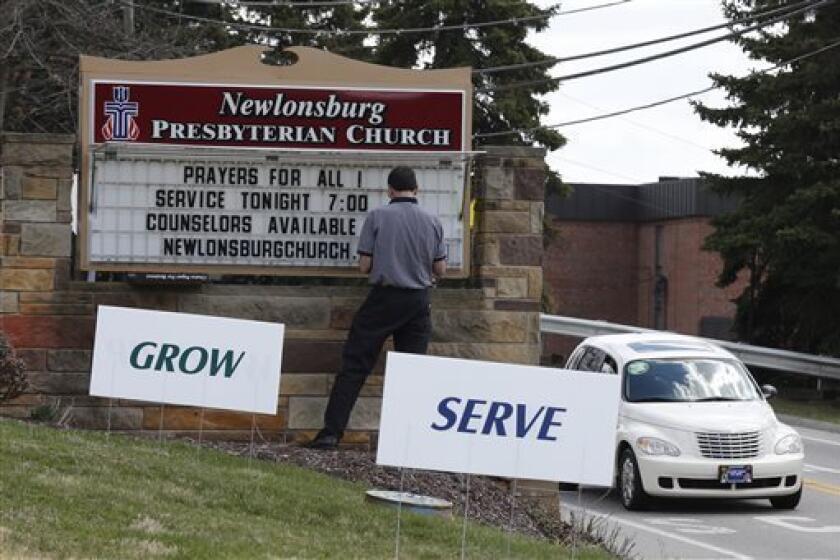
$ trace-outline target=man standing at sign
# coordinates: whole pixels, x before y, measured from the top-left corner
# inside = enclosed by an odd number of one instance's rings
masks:
[[[440,220],[420,208],[416,198],[418,187],[413,169],[403,166],[393,168],[388,177],[389,205],[368,212],[359,240],[360,270],[368,275],[372,287],[365,301],[355,315],[343,352],[342,367],[336,378],[324,416],[324,427],[307,446],[317,449],[334,449],[340,441],[362,386],[373,368],[386,339],[393,334],[395,351],[418,354],[426,354],[431,332],[430,307],[430,291],[434,278],[443,276],[446,269],[446,249]]]

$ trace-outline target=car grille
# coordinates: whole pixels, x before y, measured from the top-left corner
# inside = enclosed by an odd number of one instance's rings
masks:
[[[696,433],[697,441],[702,457],[720,459],[741,459],[757,457],[760,453],[761,441],[760,432],[745,432],[743,433]]]
[[[773,488],[778,487],[781,483],[782,477],[765,478],[755,479],[749,483],[738,483],[736,484],[722,483],[717,480],[700,479],[678,478],[679,487],[683,489],[722,490],[730,490],[734,488],[736,490],[744,489],[767,488]]]

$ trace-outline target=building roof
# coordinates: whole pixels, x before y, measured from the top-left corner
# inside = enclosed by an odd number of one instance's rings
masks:
[[[567,196],[552,194],[546,197],[546,213],[561,220],[576,221],[644,222],[698,216],[711,217],[736,210],[738,201],[734,198],[724,197],[711,191],[701,178],[684,178],[662,177],[658,182],[635,185],[624,184],[568,183],[573,191]]]

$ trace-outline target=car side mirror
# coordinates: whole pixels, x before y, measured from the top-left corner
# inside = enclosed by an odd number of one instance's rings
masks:
[[[766,384],[761,386],[762,392],[766,399],[772,398],[778,394],[777,389],[772,385]]]

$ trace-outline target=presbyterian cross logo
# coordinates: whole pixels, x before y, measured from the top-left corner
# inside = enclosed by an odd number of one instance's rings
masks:
[[[104,113],[109,117],[101,129],[102,136],[107,141],[133,141],[139,137],[140,130],[134,118],[139,114],[139,103],[130,101],[130,88],[125,86],[116,86],[112,88],[113,100],[104,102]]]

